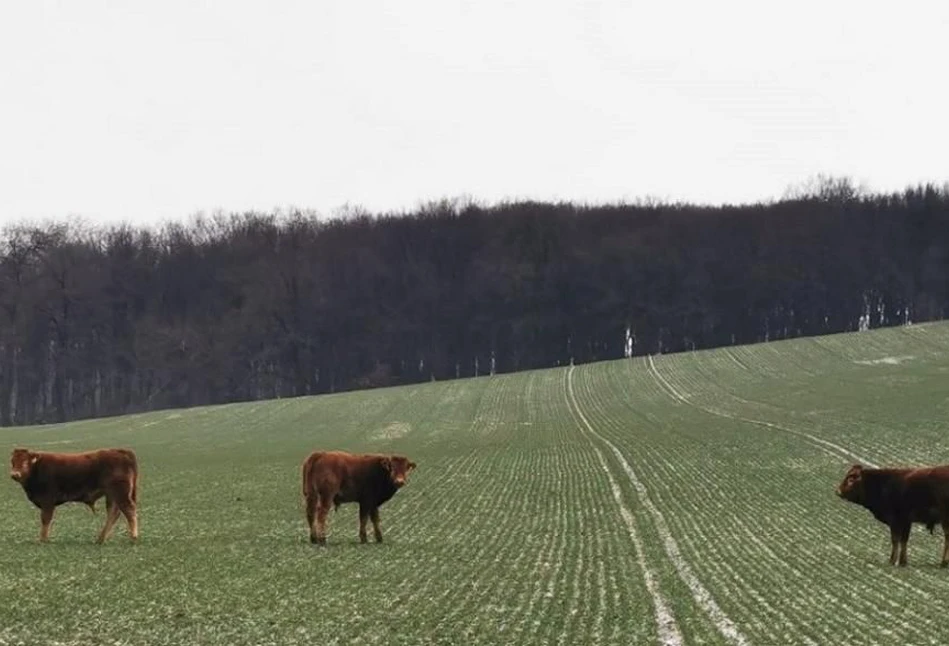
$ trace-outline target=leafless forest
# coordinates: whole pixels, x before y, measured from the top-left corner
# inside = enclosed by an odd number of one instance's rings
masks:
[[[361,214],[325,219],[307,213],[219,215],[156,228],[78,226],[74,223],[24,224],[5,228],[0,245],[0,425],[49,422],[154,409],[320,393],[602,360],[628,355],[680,351],[944,318],[949,304],[949,188],[924,185],[893,194],[862,194],[845,182],[827,182],[816,190],[768,204],[716,208],[676,204],[593,206],[525,202],[490,206],[443,202],[401,214]]]

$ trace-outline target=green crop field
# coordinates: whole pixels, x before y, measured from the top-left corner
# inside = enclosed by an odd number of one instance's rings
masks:
[[[907,568],[889,568],[889,532],[865,510],[837,499],[834,490],[850,463],[913,465],[949,461],[949,324],[934,324],[345,394],[155,413],[45,427],[0,429],[4,456],[17,444],[43,450],[81,450],[106,446],[129,446],[139,454],[141,541],[131,545],[122,521],[104,547],[93,543],[104,516],[77,504],[58,508],[50,544],[38,544],[39,514],[9,478],[0,496],[0,644],[949,644],[949,571],[938,568],[942,537],[914,527]],[[319,448],[404,453],[420,464],[405,488],[380,509],[386,543],[359,545],[354,504],[330,514],[327,548],[309,545],[301,500],[299,467],[307,452]]]

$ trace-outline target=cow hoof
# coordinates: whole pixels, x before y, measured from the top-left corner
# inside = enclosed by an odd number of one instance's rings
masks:
[[[947,568],[945,567],[949,566],[949,561],[944,561],[940,563],[940,567],[943,568]]]

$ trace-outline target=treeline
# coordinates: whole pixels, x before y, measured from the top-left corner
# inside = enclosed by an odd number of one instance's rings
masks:
[[[944,318],[949,302],[949,188],[925,185],[894,194],[860,194],[847,182],[826,181],[815,191],[767,204],[716,208],[676,204],[593,206],[526,202],[486,206],[444,202],[399,215],[352,214],[327,220],[306,213],[221,215],[153,229],[127,226],[87,227],[75,223],[13,226],[2,231],[0,259],[0,425],[29,424],[164,408],[300,395],[492,373],[851,330]]]

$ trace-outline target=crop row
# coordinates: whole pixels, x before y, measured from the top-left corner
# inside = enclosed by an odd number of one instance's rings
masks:
[[[813,357],[800,357],[813,351],[809,342],[750,347],[737,357],[724,351],[641,359],[576,369],[575,388],[579,408],[606,443],[618,448],[640,481],[630,499],[661,511],[645,521],[667,526],[681,554],[731,622],[753,643],[825,643],[838,640],[884,643],[891,637],[922,644],[938,639],[937,600],[946,593],[947,580],[924,570],[897,572],[876,566],[866,575],[868,565],[882,563],[885,531],[867,516],[835,499],[833,487],[858,450],[881,461],[905,459],[903,429],[892,430],[893,417],[914,412],[900,407],[858,436],[862,444],[854,448],[845,429],[851,410],[868,404],[859,398],[848,408],[850,393],[838,393],[829,381],[813,394],[829,410],[819,417],[800,414],[800,408],[782,408],[782,392],[788,385],[802,387],[822,374]],[[917,354],[918,362],[883,362],[869,365],[889,371],[888,378],[913,378],[926,386],[946,363],[937,346]],[[824,362],[836,372],[837,388],[850,389],[880,375],[863,371],[864,365],[836,358]],[[918,561],[935,560],[933,542],[920,535],[914,541]],[[897,337],[874,351],[904,351],[916,341]],[[716,621],[721,637],[736,644],[744,638],[731,633],[726,622]],[[696,602],[703,606],[701,596],[692,590]],[[899,393],[891,389],[890,404]]]
[[[51,545],[35,545],[36,514],[11,484],[0,500],[1,525],[0,642],[133,643],[336,643],[705,644],[946,643],[949,630],[940,619],[949,588],[949,575],[935,567],[941,538],[914,531],[908,569],[885,567],[889,536],[865,511],[837,500],[833,491],[846,467],[856,459],[875,464],[949,461],[943,422],[949,411],[943,388],[949,367],[949,326],[935,325],[740,347],[354,393],[153,413],[40,428],[2,430],[5,442],[62,451],[108,445],[134,446],[140,457],[142,542],[133,548],[117,539],[101,549],[90,541],[100,520],[79,507],[58,514]],[[356,509],[344,505],[329,518],[329,547],[317,550],[307,543],[299,490],[299,462],[315,447],[405,453],[420,465],[405,488],[381,509],[386,544],[362,546],[356,540]]]

